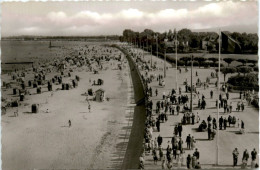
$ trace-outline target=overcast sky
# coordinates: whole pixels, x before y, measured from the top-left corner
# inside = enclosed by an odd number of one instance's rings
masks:
[[[179,29],[184,28],[188,28],[193,30],[202,29],[209,29],[216,32],[218,27],[226,31],[251,32],[256,33],[258,30],[258,8],[257,1],[245,2],[238,1],[236,2],[229,1],[213,2],[207,2],[203,1],[197,2],[152,1],[135,1],[129,2],[123,1],[119,2],[111,1],[97,1],[93,2],[7,2],[1,3],[2,13],[2,17],[1,26],[2,36],[23,35],[122,35],[123,29],[131,29],[137,31],[142,31],[147,28],[160,32],[175,28]]]

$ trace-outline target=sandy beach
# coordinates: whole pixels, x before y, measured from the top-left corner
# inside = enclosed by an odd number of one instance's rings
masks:
[[[114,49],[96,45],[82,46],[76,46],[70,47],[70,51],[74,52],[88,50],[93,48],[99,50],[99,53],[91,52],[81,55],[89,59],[106,55],[111,59],[109,62],[101,60],[104,70],[98,70],[98,74],[89,71],[89,67],[85,65],[76,68],[74,64],[68,64],[64,71],[63,82],[71,82],[76,76],[81,77],[77,87],[69,90],[61,90],[61,84],[53,84],[52,88],[53,92],[47,90],[47,84],[41,86],[42,94],[36,94],[36,88],[28,87],[27,81],[33,79],[33,74],[32,70],[26,72],[24,79],[26,87],[30,94],[26,95],[24,101],[19,102],[18,112],[18,116],[14,117],[14,112],[17,111],[17,107],[7,107],[5,115],[2,115],[2,153],[3,169],[9,170],[20,169],[69,169],[73,168],[80,169],[104,169],[108,168],[112,169],[119,168],[122,162],[126,145],[120,145],[123,141],[127,141],[130,133],[129,130],[131,126],[132,108],[131,103],[133,99],[132,84],[130,80],[128,64],[120,51]],[[2,82],[11,82],[11,88],[2,87],[2,96],[5,100],[2,105],[6,104],[11,100],[19,99],[19,95],[13,95],[13,88],[20,88],[20,83],[12,79],[11,75],[5,74],[2,77]],[[105,96],[110,99],[100,102],[89,100],[91,107],[90,113],[86,96],[82,95],[92,87],[93,92],[101,88],[105,91]],[[57,72],[53,66],[52,72],[46,74],[46,80],[50,80],[56,75],[61,75],[61,72]],[[31,113],[31,104],[39,104],[39,111],[37,114]],[[119,61],[113,59],[113,57],[122,55],[122,70],[118,70]],[[97,84],[97,79],[101,79],[105,82],[100,87],[96,85],[92,86],[94,79]],[[71,69],[71,77],[66,76]],[[71,128],[68,124],[68,120],[71,120]],[[104,52],[112,49],[112,53]],[[91,66],[95,65],[94,61],[91,61]],[[24,71],[18,71],[19,74]],[[105,50],[100,52],[103,48]]]

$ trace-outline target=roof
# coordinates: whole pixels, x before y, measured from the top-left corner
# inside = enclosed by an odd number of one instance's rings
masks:
[[[104,93],[105,90],[101,88],[97,90],[96,89],[96,93],[98,91],[103,91]]]

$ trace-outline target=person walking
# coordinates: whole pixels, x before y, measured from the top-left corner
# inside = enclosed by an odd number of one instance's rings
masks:
[[[195,147],[196,140],[195,140],[194,136],[192,136],[191,141],[191,149],[193,150]]]
[[[196,147],[194,154],[196,157],[198,161],[200,157],[200,154],[197,148]]]
[[[178,148],[181,152],[183,149],[183,141],[181,137],[179,137],[178,146]]]
[[[197,111],[196,122],[199,123],[200,119],[198,112]]]
[[[182,125],[183,124],[179,123],[178,128],[179,137],[183,136],[182,135]]]
[[[195,120],[195,116],[193,112],[191,116],[192,120],[192,125],[194,125]]]
[[[244,129],[244,123],[241,119],[241,128]]]
[[[163,139],[160,135],[160,133],[157,139],[158,145],[160,147],[163,141]]]
[[[237,162],[239,154],[239,153],[236,147],[235,149],[232,154],[233,154],[233,166],[237,166]]]
[[[69,127],[71,127],[71,120],[68,121]]]
[[[256,157],[257,153],[255,149],[255,147],[251,153],[252,162],[251,163],[251,169],[254,169],[256,165]]]
[[[219,119],[219,127],[221,131],[222,129],[223,119],[222,115]]]
[[[91,112],[91,105],[90,104],[88,105],[89,113]]]
[[[164,155],[162,161],[162,169],[165,169],[166,167],[166,155]]]
[[[179,126],[175,125],[174,130],[174,135],[177,136],[178,134],[178,127]]]
[[[189,134],[186,139],[187,146],[187,150],[188,148],[190,151],[191,147],[191,138],[190,134]]]
[[[213,118],[213,129],[217,129],[217,123],[215,118]]]
[[[211,132],[212,132],[210,127],[208,127],[208,140],[211,140]]]
[[[190,169],[191,167],[191,159],[192,159],[190,155],[191,154],[188,154],[187,159],[187,169]]]
[[[213,91],[211,89],[210,94],[212,100],[213,97]]]
[[[152,154],[153,152],[154,164],[156,164],[157,166],[158,156],[157,152],[154,148],[153,150]]]
[[[244,103],[242,101],[241,105],[241,109],[243,113],[245,106],[244,108]]]
[[[159,151],[159,161],[161,161],[164,155],[163,152],[162,148],[160,146]]]
[[[157,131],[160,132],[160,119],[157,119],[156,123]]]
[[[227,125],[227,121],[228,122],[226,118],[224,118],[224,130],[226,130]]]
[[[245,161],[246,165],[249,157],[249,154],[246,148],[243,154],[242,161]]]
[[[252,162],[253,161],[257,160],[256,159],[257,153],[255,147],[251,153]]]
[[[197,158],[193,153],[192,160],[192,168],[194,169],[197,164]]]

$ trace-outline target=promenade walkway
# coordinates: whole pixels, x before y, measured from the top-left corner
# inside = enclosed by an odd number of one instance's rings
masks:
[[[244,112],[239,112],[235,111],[237,102],[240,101],[239,97],[239,93],[230,93],[230,98],[228,102],[232,102],[233,110],[231,114],[224,113],[223,107],[220,110],[219,116],[226,117],[226,118],[230,115],[239,118],[240,124],[242,119],[245,124],[245,134],[238,134],[239,130],[238,125],[227,127],[227,130],[219,130],[219,143],[218,141],[219,149],[218,166],[215,168],[231,168],[233,163],[232,151],[237,147],[239,151],[238,165],[242,164],[242,156],[245,149],[247,149],[251,157],[251,151],[255,148],[259,154],[259,119],[258,110],[248,105],[246,101],[243,101],[246,106]],[[194,150],[187,150],[185,141],[188,134],[195,137],[196,141],[195,146],[200,151],[200,157],[199,161],[203,168],[214,168],[216,163],[216,139],[209,141],[208,139],[207,132],[197,132],[198,124],[193,125],[183,125],[182,139],[184,142],[183,146],[185,151],[184,156],[184,164],[183,168],[185,168],[187,155],[189,154],[193,155]],[[195,114],[199,114],[201,121],[204,120],[207,122],[207,117],[209,116],[217,118],[217,107],[215,106],[217,97],[217,89],[215,86],[216,78],[211,78],[209,88],[204,89],[203,87],[197,89],[201,95],[193,97],[193,111]],[[168,67],[165,80],[165,88],[158,85],[159,82],[155,80],[148,86],[152,87],[153,95],[151,98],[153,102],[153,115],[156,119],[155,109],[157,101],[162,101],[162,95],[165,91],[166,96],[176,86],[175,75],[176,69],[172,67],[168,62],[166,67]],[[168,142],[171,147],[171,139],[173,136],[174,126],[181,121],[183,114],[176,115],[170,115],[168,113],[168,121],[164,123],[161,123],[161,129],[159,133],[155,128],[153,134],[153,140],[160,134],[163,138],[162,148],[164,149],[164,153],[165,155]],[[207,77],[210,77],[210,72],[215,72],[214,68],[207,69],[195,67],[192,74],[194,85],[198,78],[203,82],[205,82]],[[185,87],[183,83],[186,79],[190,85],[191,70],[189,66],[187,73],[182,66],[182,70],[181,75],[178,70],[178,86],[182,88],[182,94],[187,94],[190,98],[190,93],[185,93]],[[162,166],[160,161],[158,161],[157,165],[154,165],[152,153],[145,153],[145,163],[144,165],[145,169],[160,169]],[[156,62],[159,69],[149,72],[148,75],[153,74],[159,75],[159,74],[163,75],[163,60],[153,56],[153,62]],[[198,100],[203,94],[207,103],[205,110],[200,110],[197,106]],[[144,58],[148,63],[151,58],[149,53],[145,52]],[[212,89],[214,93],[212,100],[210,97],[210,92]],[[222,73],[220,76],[220,82],[224,82]],[[158,96],[155,96],[155,89],[158,89]],[[143,52],[139,49],[135,49],[139,54]],[[145,71],[140,72],[145,76]],[[250,157],[248,164],[250,165],[251,161]],[[257,163],[259,163],[259,159],[257,156]],[[197,71],[198,76],[194,75]]]

